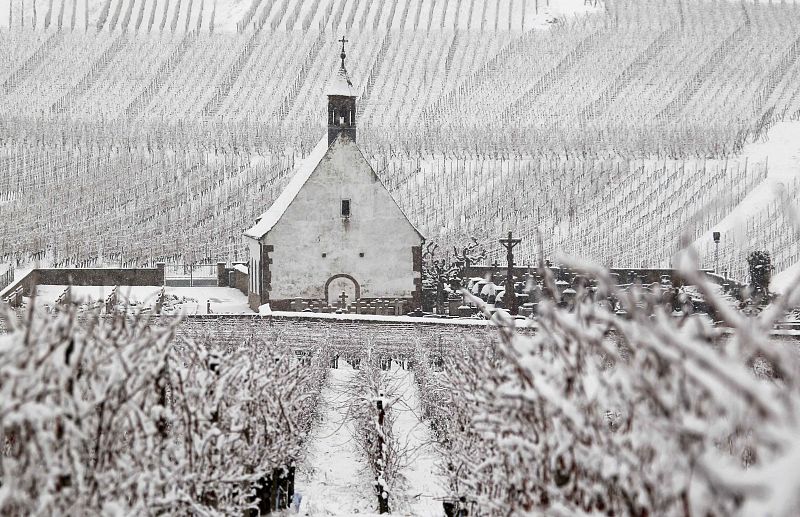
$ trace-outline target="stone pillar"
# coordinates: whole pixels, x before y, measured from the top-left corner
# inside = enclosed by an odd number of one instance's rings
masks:
[[[413,311],[422,306],[422,246],[412,246],[412,265],[414,288],[412,299]]]
[[[217,266],[217,287],[229,287],[228,274],[225,262],[218,262],[216,266]]]
[[[161,262],[157,263],[156,264],[156,268],[158,271],[158,280],[161,286],[165,285],[165,263]]]
[[[261,244],[261,273],[262,271],[260,290],[260,303],[263,304],[269,303],[272,277],[271,270],[272,259],[270,258],[269,254],[274,251],[274,245]]]

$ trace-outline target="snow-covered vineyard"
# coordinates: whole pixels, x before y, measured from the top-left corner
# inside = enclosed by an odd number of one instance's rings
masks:
[[[6,334],[0,337],[3,454],[0,505],[4,514],[164,512],[190,515],[282,511],[311,515],[374,514],[384,510],[403,515],[502,515],[526,513],[609,513],[620,515],[702,513],[794,515],[800,479],[797,475],[800,358],[797,337],[767,334],[784,307],[774,306],[753,320],[732,310],[699,278],[697,282],[724,316],[725,329],[711,327],[690,316],[670,318],[656,294],[640,289],[623,293],[606,278],[600,286],[620,296],[631,315],[615,313],[585,297],[570,311],[551,302],[540,304],[536,328],[514,331],[512,320],[495,320],[496,326],[466,326],[453,333],[452,324],[332,320],[321,325],[295,318],[261,319],[235,324],[225,318],[190,320],[78,315],[73,305],[53,315],[3,315]]]
[[[795,517],[800,508],[800,2],[751,0],[0,0],[0,515],[189,515],[624,516],[714,515]]]
[[[703,267],[716,264],[708,233],[728,214],[737,213],[740,229],[722,238],[717,261],[730,277],[745,281],[744,258],[751,251],[769,244],[778,272],[800,259],[799,244],[769,224],[777,210],[768,201],[797,203],[796,166],[780,158],[797,154],[796,138],[764,154],[757,145],[770,132],[796,134],[800,107],[800,8],[795,2],[722,2],[477,0],[365,2],[352,0],[219,2],[166,1],[44,2],[5,0],[0,5],[0,30],[2,98],[0,102],[0,256],[20,265],[45,258],[50,265],[143,265],[159,261],[189,263],[247,259],[239,234],[284,187],[294,164],[316,144],[324,115],[324,89],[336,70],[330,65],[342,33],[349,39],[349,74],[361,90],[358,108],[360,146],[414,224],[448,245],[474,235],[496,260],[503,256],[494,239],[513,220],[513,228],[542,229],[544,252],[568,251],[610,266],[668,266],[682,232],[699,242]],[[784,185],[777,195],[768,187],[755,208],[735,210],[753,191],[776,182]],[[529,263],[535,258],[532,238],[519,251]],[[615,188],[620,181],[630,185],[630,191]]]

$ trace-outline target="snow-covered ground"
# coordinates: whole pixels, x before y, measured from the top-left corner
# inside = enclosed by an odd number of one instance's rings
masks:
[[[375,501],[365,465],[360,458],[353,439],[352,421],[348,419],[351,402],[347,388],[357,372],[346,362],[341,360],[338,369],[331,369],[328,385],[324,388],[320,402],[322,409],[322,420],[311,436],[306,456],[299,470],[295,487],[296,498],[300,498],[299,514],[304,515],[329,515],[370,514]]]
[[[315,320],[320,319],[344,321],[377,321],[391,323],[420,323],[427,324],[469,326],[484,326],[498,324],[506,325],[503,320],[495,319],[489,320],[478,318],[432,318],[405,316],[396,316],[346,313],[342,314],[330,313],[304,312],[278,311],[270,311],[274,317],[285,317],[295,319],[310,319]],[[519,328],[536,328],[536,322],[531,319],[516,319],[514,325]],[[494,306],[490,304],[486,307],[491,310]]]
[[[741,155],[748,158],[748,162],[755,163],[767,160],[768,166],[768,174],[766,179],[741,201],[742,202],[714,227],[716,231],[724,231],[742,226],[747,217],[761,209],[770,201],[774,199],[783,187],[787,187],[792,180],[800,178],[800,122],[781,122],[775,125],[768,133],[766,141],[746,145]],[[705,235],[700,239],[711,239],[711,232]]]
[[[798,263],[774,275],[770,283],[770,289],[777,293],[783,293],[787,291],[789,287],[797,283],[800,278],[800,263]]]
[[[212,314],[253,314],[248,305],[247,297],[237,289],[222,287],[166,287],[165,313],[192,314],[208,314],[209,303]],[[152,307],[161,288],[154,286],[120,286],[117,291],[121,303],[126,302],[131,308],[142,307]],[[72,286],[72,299],[78,303],[90,305],[95,302],[104,302],[113,290],[113,286]],[[49,285],[39,285],[37,289],[35,303],[39,306],[53,305],[55,301],[65,290],[67,286]]]
[[[286,30],[299,29],[307,18],[309,27],[317,27],[332,3],[334,13],[345,2],[343,20],[353,8],[359,8],[354,21],[354,27],[371,27],[376,14],[369,1],[364,3],[353,0],[292,0],[285,2],[253,2],[246,0],[206,0],[190,2],[147,0],[53,0],[49,3],[44,0],[0,0],[0,28],[25,26],[53,30],[61,22],[62,27],[84,30],[102,26],[104,30],[122,30],[146,32],[148,26],[180,33],[198,28],[208,31],[213,23],[214,32],[235,32],[239,23],[243,21],[252,5],[257,5],[248,25],[252,26],[254,20],[265,19],[268,24],[276,22],[276,28]],[[398,29],[401,25],[400,13],[407,12],[406,28],[418,8],[421,21],[430,22],[432,27],[443,26],[447,28],[474,29],[482,25],[484,31],[509,30],[522,31],[549,26],[555,19],[572,17],[600,11],[604,2],[598,2],[596,7],[581,0],[546,0],[519,2],[479,0],[475,2],[472,12],[467,8],[468,3],[451,0],[444,2],[431,2],[427,0],[399,0],[395,6],[392,28]],[[388,21],[393,2],[380,2],[383,9],[379,18],[384,26]],[[300,3],[298,17],[291,16]]]
[[[734,236],[743,238],[747,228],[747,219],[756,214],[771,202],[775,201],[781,193],[794,181],[800,179],[800,121],[785,121],[777,124],[769,130],[765,141],[749,144],[743,149],[742,156],[747,157],[749,163],[756,163],[768,160],[768,174],[766,179],[749,193],[731,212],[708,232],[699,238],[695,243],[699,250],[712,241],[712,231],[724,232],[730,230],[734,231]],[[800,265],[796,264],[774,275],[771,288],[781,293],[800,272]]]
[[[295,489],[299,503],[299,514],[310,516],[333,515],[375,515],[377,502],[368,469],[354,442],[353,421],[350,417],[350,386],[357,372],[343,359],[337,369],[332,369],[329,381],[321,394],[322,420],[312,433],[306,455],[299,469]],[[394,362],[389,382],[400,397],[389,410],[397,413],[393,431],[404,453],[400,473],[404,480],[400,485],[402,492],[391,496],[392,513],[396,515],[432,516],[443,515],[442,501],[444,483],[437,474],[438,457],[434,446],[431,442],[427,424],[420,420],[419,396],[411,371],[402,369]]]
[[[425,422],[420,420],[420,410],[419,395],[412,371],[397,368],[392,371],[400,398],[392,407],[396,414],[394,433],[399,438],[401,449],[405,450],[404,466],[399,473],[405,478],[405,496],[399,508],[393,509],[396,513],[405,511],[410,515],[420,515],[431,516],[444,514],[441,499],[444,495],[444,482],[437,473],[439,457],[432,441],[428,426]]]

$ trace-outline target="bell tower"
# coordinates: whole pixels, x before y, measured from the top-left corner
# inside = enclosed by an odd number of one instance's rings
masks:
[[[328,88],[327,94],[328,98],[328,145],[330,146],[340,133],[344,133],[356,142],[356,93],[346,71],[345,64],[346,55],[345,45],[348,41],[344,37],[338,41],[342,43],[341,60],[341,65],[339,70]]]

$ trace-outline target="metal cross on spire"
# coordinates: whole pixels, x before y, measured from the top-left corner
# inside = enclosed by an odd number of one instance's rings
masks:
[[[342,43],[342,50],[340,56],[342,61],[342,65],[341,65],[344,70],[345,67],[345,60],[346,56],[345,47],[345,43],[349,42],[349,40],[346,40],[344,35],[341,40],[337,40]]]

